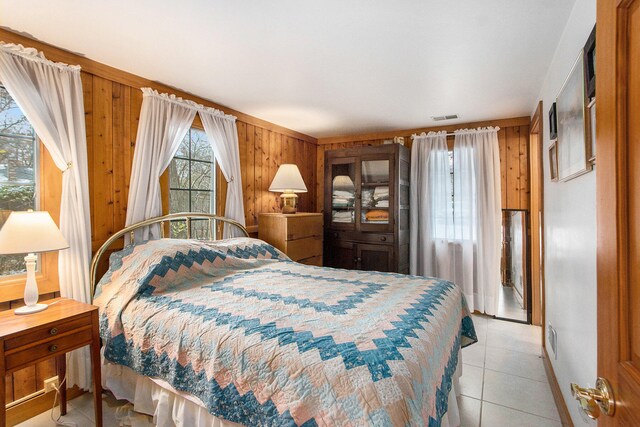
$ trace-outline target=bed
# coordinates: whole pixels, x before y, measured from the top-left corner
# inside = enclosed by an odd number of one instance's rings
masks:
[[[130,244],[110,256],[108,270],[96,286],[94,302],[100,309],[104,385],[118,397],[133,402],[137,411],[154,415],[156,424],[238,426],[360,426],[438,426],[458,423],[454,386],[460,366],[460,349],[477,341],[471,318],[459,287],[443,280],[387,273],[331,269],[297,264],[271,245],[249,237],[243,226],[224,218],[203,214],[174,214],[134,225],[115,234],[98,252],[92,263],[92,285],[102,253],[117,239],[142,227],[183,218],[188,222],[204,218],[209,221],[209,240],[165,238]],[[245,237],[211,241],[215,226],[212,221],[237,227]]]

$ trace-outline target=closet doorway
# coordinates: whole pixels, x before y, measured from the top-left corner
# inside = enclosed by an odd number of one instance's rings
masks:
[[[501,269],[501,282],[498,307],[496,318],[531,324],[531,305],[532,298],[531,294],[528,232],[529,220],[527,210],[502,210],[502,246]]]

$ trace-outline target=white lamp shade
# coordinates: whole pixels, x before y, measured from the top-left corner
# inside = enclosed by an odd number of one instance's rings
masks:
[[[337,175],[333,180],[333,190],[351,191],[355,191],[355,186],[353,180],[349,176],[345,175]]]
[[[298,168],[295,164],[282,164],[279,168],[270,186],[269,191],[276,192],[287,192],[302,193],[307,192],[307,188],[305,184]]]
[[[68,243],[56,225],[48,212],[44,211],[16,211],[11,213],[3,226],[0,230],[0,254],[10,254],[33,253],[44,252],[65,249],[69,247]]]

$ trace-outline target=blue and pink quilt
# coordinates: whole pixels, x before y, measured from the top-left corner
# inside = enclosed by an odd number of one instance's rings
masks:
[[[445,413],[460,348],[476,341],[474,327],[460,289],[451,282],[405,275],[311,267],[292,262],[281,252],[258,239],[238,238],[214,242],[162,239],[131,246],[111,255],[110,268],[98,286],[94,303],[99,306],[105,359],[128,367],[142,375],[164,379],[176,389],[193,394],[200,399],[212,415],[249,426],[439,426]]]

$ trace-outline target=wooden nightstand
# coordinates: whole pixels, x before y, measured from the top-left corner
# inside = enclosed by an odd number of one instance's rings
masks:
[[[0,397],[0,427],[5,427],[5,375],[55,356],[58,376],[61,382],[66,374],[66,353],[90,344],[93,369],[94,400],[96,427],[102,427],[102,413],[99,324],[97,307],[65,298],[56,298],[45,302],[50,307],[42,312],[26,315],[15,315],[13,310],[0,312]],[[61,392],[60,410],[62,414],[66,414],[66,383]]]
[[[300,213],[292,214],[270,213],[260,213],[259,218],[259,238],[281,250],[294,261],[310,265],[322,266],[323,260],[322,256],[323,250],[323,218],[321,213]]]

